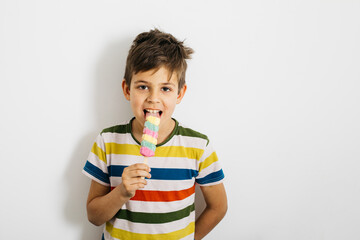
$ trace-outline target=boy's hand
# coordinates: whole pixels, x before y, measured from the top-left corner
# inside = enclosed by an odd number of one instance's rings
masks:
[[[149,178],[151,178],[150,171],[150,169],[148,165],[141,163],[137,164],[135,164],[125,168],[122,175],[122,183],[117,187],[120,187],[120,191],[123,196],[130,199],[131,198],[135,195],[136,190],[143,188],[144,188],[147,183],[147,182],[144,178],[144,177]]]

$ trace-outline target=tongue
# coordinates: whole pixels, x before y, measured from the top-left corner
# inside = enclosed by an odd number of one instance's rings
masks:
[[[155,113],[146,112],[145,118],[146,117],[147,118],[149,116],[153,116],[159,118],[160,118],[160,113],[159,112]]]

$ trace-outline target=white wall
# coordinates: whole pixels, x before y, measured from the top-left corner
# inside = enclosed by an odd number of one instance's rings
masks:
[[[138,33],[157,27],[185,40],[196,52],[189,64],[187,77],[189,89],[183,103],[177,107],[175,118],[209,135],[217,149],[227,178],[226,185],[229,201],[228,215],[206,239],[287,240],[317,240],[360,239],[360,124],[360,1],[319,1],[269,1],[265,0],[245,1],[183,1],[98,1],[0,0],[0,104],[1,108],[0,227],[0,239],[43,239],[94,240],[99,239],[101,229],[87,222],[85,207],[89,181],[81,172],[94,138],[101,129],[128,119],[131,115],[130,109],[121,92],[121,83],[126,55],[132,40]]]

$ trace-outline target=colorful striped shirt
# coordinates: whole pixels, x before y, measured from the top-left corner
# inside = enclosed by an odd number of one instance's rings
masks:
[[[222,183],[224,175],[215,152],[206,136],[182,125],[174,119],[176,123],[174,130],[167,140],[157,146],[155,156],[148,158],[148,164],[151,169],[151,179],[147,179],[147,185],[142,190],[137,190],[135,196],[126,203],[111,220],[106,223],[103,232],[103,239],[173,240],[182,239],[194,239],[195,223],[195,182],[201,186],[208,186]],[[112,189],[121,183],[121,178],[124,168],[134,164],[143,162],[144,158],[140,153],[140,144],[131,133],[131,121],[103,130],[97,137],[84,168],[83,173],[95,181]]]

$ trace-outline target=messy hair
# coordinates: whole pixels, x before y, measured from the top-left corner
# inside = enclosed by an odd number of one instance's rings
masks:
[[[185,85],[185,74],[187,67],[186,59],[191,59],[191,55],[194,51],[191,48],[184,46],[182,41],[178,41],[175,37],[170,34],[162,32],[156,29],[141,33],[135,38],[129,51],[127,59],[124,78],[127,85],[130,86],[133,74],[135,74],[153,69],[158,69],[161,67],[165,67],[170,73],[170,78],[174,72],[177,74],[179,91]]]

